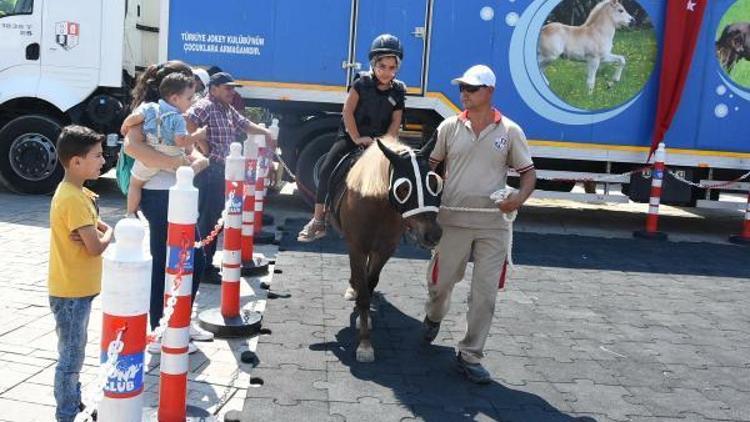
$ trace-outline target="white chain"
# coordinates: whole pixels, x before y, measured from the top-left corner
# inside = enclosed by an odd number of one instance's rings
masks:
[[[705,189],[715,189],[721,187],[725,187],[730,186],[743,180],[750,176],[750,171],[746,173],[738,178],[728,182],[723,182],[715,184],[709,185],[705,185],[698,183],[693,182],[686,179],[678,175],[676,172],[669,170],[668,173],[677,180],[684,183],[696,188]]]
[[[190,253],[181,249],[180,252],[180,261],[178,261],[178,271],[170,290],[170,296],[163,311],[163,315],[160,319],[158,325],[147,338],[152,341],[159,341],[167,327],[174,312],[174,309],[177,303],[177,294],[182,282],[183,272],[186,262],[181,262],[184,253],[186,257]]]
[[[644,171],[645,170],[651,169],[652,165],[643,167],[628,171],[618,174],[608,174],[604,176],[593,178],[568,179],[564,178],[557,178],[543,179],[546,180],[557,181],[580,182],[595,182],[599,183],[602,182],[604,183],[612,181],[613,182],[619,182],[621,177],[628,175]]]
[[[224,211],[217,221],[216,225],[214,226],[214,230],[216,230],[224,225],[224,214],[234,199],[234,192],[230,190],[230,194],[228,198],[225,203]],[[219,236],[218,233],[214,236],[210,235],[203,239],[194,243],[194,248],[199,249],[210,243],[215,240],[215,236]],[[236,181],[232,183],[236,185]]]
[[[114,340],[108,345],[107,354],[107,361],[102,364],[99,370],[97,380],[93,388],[88,395],[88,400],[84,400],[85,408],[75,417],[75,422],[88,422],[92,421],[92,413],[98,406],[104,396],[104,388],[109,378],[114,375],[118,358],[124,347],[124,343],[121,341],[124,329],[121,329]]]

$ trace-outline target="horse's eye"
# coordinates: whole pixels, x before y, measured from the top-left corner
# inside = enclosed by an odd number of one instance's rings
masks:
[[[396,199],[400,204],[404,204],[408,200],[411,195],[412,191],[412,184],[410,180],[406,178],[400,178],[393,184],[393,189],[394,195]]]
[[[441,177],[437,173],[430,171],[426,177],[426,187],[429,193],[434,196],[438,196],[442,192],[443,186],[443,181]]]

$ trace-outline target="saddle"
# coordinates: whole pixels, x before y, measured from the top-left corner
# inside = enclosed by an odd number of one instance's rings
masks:
[[[334,222],[339,226],[340,219],[339,210],[341,201],[346,191],[346,179],[349,172],[354,165],[364,152],[363,148],[357,148],[342,157],[335,166],[331,173],[328,183],[328,194],[325,203],[326,209],[330,210]]]

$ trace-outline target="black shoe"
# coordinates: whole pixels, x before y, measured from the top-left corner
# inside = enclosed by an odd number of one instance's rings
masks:
[[[457,360],[457,367],[458,371],[464,374],[469,381],[478,384],[489,384],[492,380],[490,373],[479,363],[473,364],[467,362],[461,357],[461,353],[458,351]]]
[[[431,344],[437,336],[440,328],[441,322],[434,322],[430,320],[426,315],[423,322],[424,331],[423,336],[423,340],[425,344]]]
[[[220,285],[222,281],[222,276],[215,267],[210,267],[214,270],[207,270],[203,272],[201,279],[201,283],[212,284]]]

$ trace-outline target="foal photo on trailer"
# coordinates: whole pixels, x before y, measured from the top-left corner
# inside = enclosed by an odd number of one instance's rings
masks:
[[[539,35],[537,50],[537,62],[550,88],[560,99],[573,106],[588,110],[609,108],[625,102],[638,93],[649,79],[655,64],[657,49],[656,37],[649,16],[636,0],[562,0],[550,13]]]
[[[436,220],[443,184],[442,177],[429,169],[428,160],[437,139],[433,137],[422,149],[416,150],[394,141],[377,140],[360,155],[344,157],[332,174],[327,205],[332,225],[343,234],[347,245],[351,272],[349,288],[353,289],[356,302],[358,337],[359,343],[355,353],[358,362],[373,362],[376,355],[369,335],[372,327],[370,311],[371,300],[383,267],[396,250],[403,234],[407,233],[419,245],[429,249],[436,246],[442,235],[442,230]],[[349,159],[356,160],[352,165]]]

